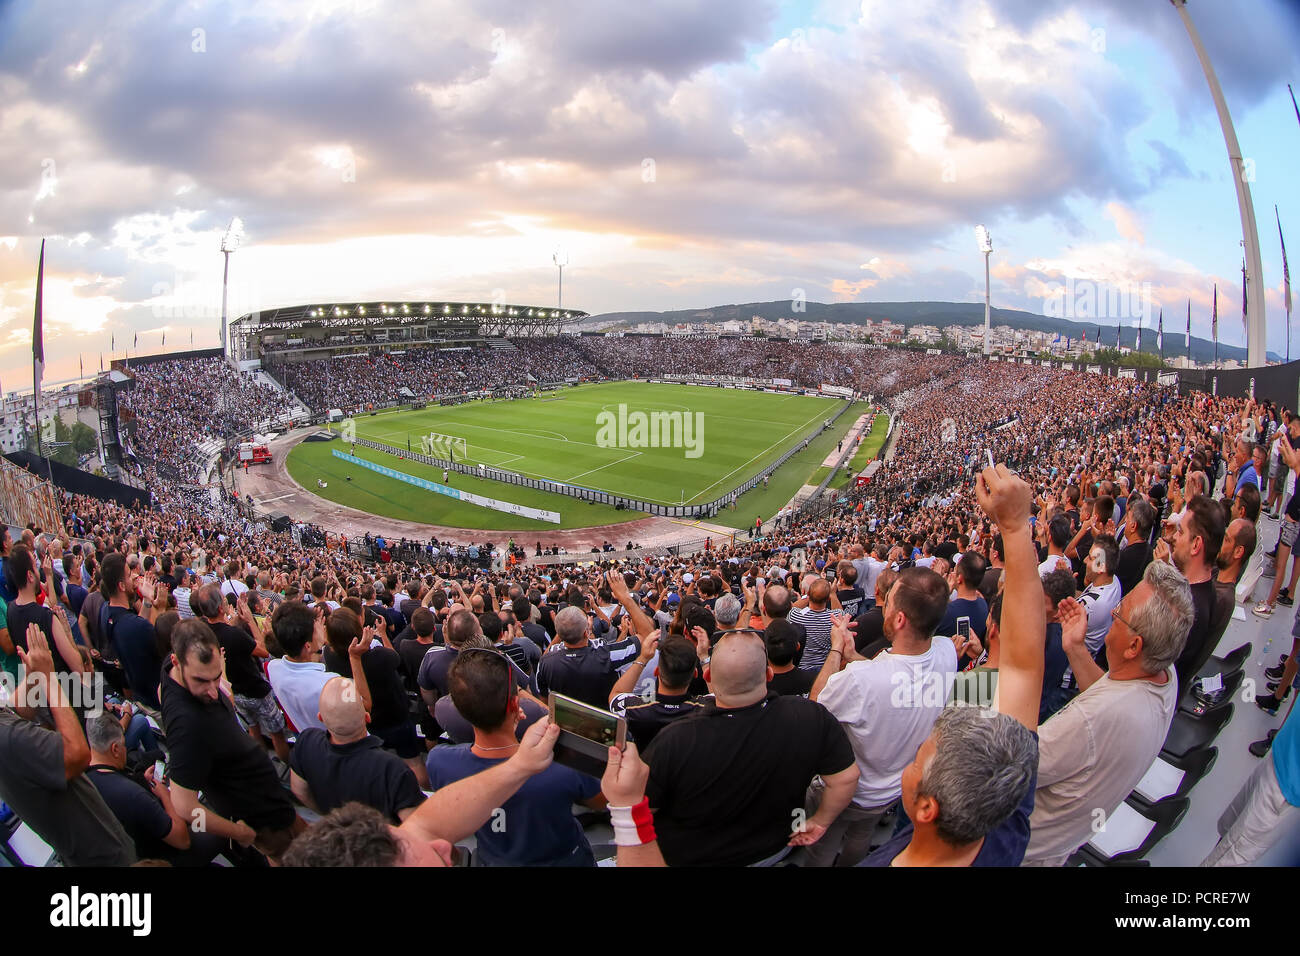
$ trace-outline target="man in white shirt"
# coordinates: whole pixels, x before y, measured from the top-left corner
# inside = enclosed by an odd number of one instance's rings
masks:
[[[1040,751],[1037,787],[1025,865],[1061,865],[1094,834],[1095,810],[1110,815],[1150,769],[1164,742],[1177,707],[1179,688],[1173,665],[1181,654],[1195,614],[1188,580],[1169,563],[1154,560],[1147,568],[1140,583],[1126,595],[1114,613],[1114,620],[1105,641],[1110,672],[1103,673],[1086,648],[1087,614],[1078,601],[1066,600],[1059,605],[1063,646],[1082,693],[1040,727]]]
[[[281,603],[271,618],[271,630],[284,653],[283,657],[269,661],[267,672],[273,693],[294,726],[300,732],[312,727],[326,729],[319,715],[320,694],[327,682],[338,675],[327,671],[320,657],[326,638],[324,615],[297,601]]]
[[[875,605],[876,582],[881,571],[888,566],[885,558],[885,547],[883,543],[877,545],[874,554],[867,554],[861,544],[856,544],[849,550],[850,558],[858,572],[857,586],[861,587],[866,597],[859,605],[859,613],[864,613],[872,609]]]
[[[845,729],[855,753],[859,776],[853,800],[808,853],[805,866],[853,866],[865,858],[877,823],[901,795],[902,774],[928,736],[951,691],[956,674],[957,654],[951,639],[933,636],[948,607],[948,582],[928,568],[905,569],[885,600],[883,628],[891,649],[869,661],[857,654],[844,617],[835,615],[836,640],[808,696],[830,710]],[[818,796],[810,792],[810,805]]]
[[[242,569],[242,562],[233,559],[225,566],[225,573],[221,588],[222,597],[233,595],[236,599],[248,591],[248,586],[238,579]]]
[[[1085,641],[1089,653],[1095,655],[1104,643],[1112,623],[1111,613],[1119,604],[1122,597],[1122,590],[1115,576],[1119,553],[1118,544],[1112,535],[1101,535],[1095,538],[1085,566],[1085,590],[1077,599],[1086,609],[1088,621]]]
[[[1062,566],[1069,570],[1070,565],[1064,551],[1073,537],[1074,531],[1070,518],[1062,512],[1050,520],[1047,530],[1047,557],[1039,565],[1039,573],[1040,577],[1057,570],[1059,562],[1066,562]]]

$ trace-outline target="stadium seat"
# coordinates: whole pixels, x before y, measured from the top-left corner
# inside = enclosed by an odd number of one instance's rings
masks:
[[[20,821],[16,827],[0,845],[0,852],[13,867],[43,867],[60,865],[54,850],[30,827]]]
[[[1222,673],[1226,677],[1233,672],[1241,670],[1254,646],[1250,641],[1234,649],[1222,657],[1211,657],[1201,669],[1196,677],[1200,678],[1210,676],[1216,673]]]
[[[1096,865],[1107,866],[1141,859],[1162,839],[1178,826],[1191,803],[1183,796],[1164,800],[1145,809],[1139,809],[1127,801],[1121,804],[1107,819],[1102,829],[1080,851],[1083,855],[1093,857]]]
[[[1158,757],[1127,799],[1140,810],[1149,810],[1155,805],[1165,800],[1185,797],[1195,785],[1209,773],[1217,760],[1218,750],[1214,747],[1207,747],[1193,751],[1183,758]]]
[[[1234,706],[1230,704],[1199,717],[1180,711],[1175,714],[1160,756],[1175,759],[1185,759],[1194,751],[1209,746],[1232,717]]]
[[[1230,705],[1233,697],[1239,689],[1244,679],[1244,671],[1239,669],[1230,673],[1222,673],[1222,689],[1214,695],[1214,702],[1210,704],[1203,703],[1197,696],[1197,691],[1201,678],[1192,681],[1180,700],[1180,711],[1202,717],[1214,711]],[[1221,673],[1215,670],[1215,674]]]

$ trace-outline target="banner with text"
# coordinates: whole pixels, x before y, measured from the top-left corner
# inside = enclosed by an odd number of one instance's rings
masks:
[[[365,468],[380,474],[426,490],[478,506],[533,519],[559,524],[561,520],[559,513],[525,506],[477,495],[411,475],[348,454],[334,449],[332,453],[334,457]]]

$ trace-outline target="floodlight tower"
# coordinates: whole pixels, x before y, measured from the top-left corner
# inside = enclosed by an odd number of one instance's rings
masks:
[[[986,285],[985,310],[985,323],[983,353],[987,356],[991,354],[990,327],[991,310],[990,303],[990,257],[992,250],[992,243],[991,236],[983,224],[975,226],[975,232],[979,248],[985,259]]]
[[[222,239],[220,247],[224,257],[222,302],[220,336],[220,344],[223,352],[223,356],[227,354],[227,316],[229,256],[238,249],[244,238],[244,226],[240,217],[234,217]]]
[[[559,272],[559,280],[557,296],[557,309],[562,309],[562,281],[563,269],[569,262],[569,257],[567,251],[562,248],[557,248],[553,254],[553,261],[557,265]]]

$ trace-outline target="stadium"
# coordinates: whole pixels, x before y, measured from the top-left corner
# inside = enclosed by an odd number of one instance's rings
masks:
[[[1076,926],[1122,925],[1117,914],[1165,906],[1157,915],[1227,928],[1256,910],[1164,873],[1184,893],[1172,917],[1147,870],[1300,864],[1300,360],[1291,361],[1289,273],[1282,241],[1278,284],[1254,223],[1252,192],[1278,199],[1280,241],[1294,146],[1253,115],[1246,159],[1184,0],[1158,31],[1111,0],[1073,0],[1050,14],[1020,3],[920,3],[924,30],[893,5],[601,12],[558,23],[542,6],[514,11],[507,30],[474,5],[280,8],[193,28],[189,49],[60,24],[66,41],[31,37],[39,83],[11,86],[33,148],[66,164],[66,183],[44,163],[26,225],[0,238],[0,352],[30,363],[32,385],[0,395],[0,869],[141,867],[118,898],[32,880],[54,928],[138,919],[156,893],[159,927],[193,919],[193,885],[142,868],[239,869],[242,900],[235,918],[282,929],[285,869],[560,866],[610,886],[606,869],[972,867],[1084,870],[1092,892]],[[1215,57],[1233,55],[1228,92],[1261,112],[1277,110],[1281,76],[1245,61],[1223,12],[1191,1],[1214,29]],[[1060,902],[1055,880],[1037,869],[996,892],[1013,901],[988,929],[1024,930],[1019,886]],[[1296,19],[1278,0],[1248,0],[1266,12],[1242,29],[1254,44]],[[1226,141],[1233,188],[1197,164]],[[1206,104],[1180,88],[1201,68],[1210,80]],[[96,122],[78,126],[91,79]],[[381,933],[415,928],[385,913]]]

